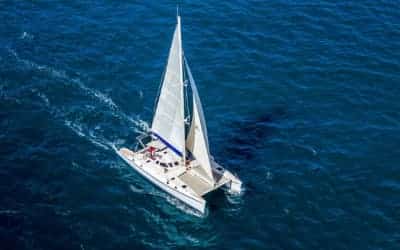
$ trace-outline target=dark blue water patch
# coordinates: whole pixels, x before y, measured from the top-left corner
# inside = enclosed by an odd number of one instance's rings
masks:
[[[284,121],[287,112],[283,106],[277,106],[277,107],[264,111],[266,113],[258,114],[251,114],[244,116],[238,116],[236,120],[233,121],[224,128],[226,132],[225,138],[226,138],[223,150],[225,155],[231,159],[236,160],[241,160],[245,161],[254,159],[257,154],[257,150],[261,150],[265,145],[266,140],[275,133],[277,132],[277,127],[273,125]]]

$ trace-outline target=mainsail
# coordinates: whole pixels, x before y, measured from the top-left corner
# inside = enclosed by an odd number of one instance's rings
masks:
[[[177,16],[177,23],[173,37],[163,82],[151,128],[152,133],[175,151],[178,155],[185,155],[185,136],[184,113],[184,101],[183,78],[182,49],[181,31],[180,16]]]
[[[192,120],[188,136],[186,142],[186,146],[199,163],[201,167],[204,171],[206,175],[205,177],[212,183],[214,183],[214,177],[213,177],[210,159],[207,131],[204,115],[198,91],[188,64],[185,59],[185,65],[192,91],[193,99],[193,103]]]

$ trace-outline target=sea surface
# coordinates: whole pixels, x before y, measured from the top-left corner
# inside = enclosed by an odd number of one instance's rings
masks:
[[[199,88],[207,121],[211,151],[217,161],[243,179],[245,189],[241,196],[233,196],[222,190],[209,194],[206,216],[200,216],[146,181],[115,154],[114,147],[135,147],[135,137],[144,132],[151,122],[156,97],[176,21],[176,1],[24,1],[0,1],[0,250],[127,249],[357,249],[400,249],[400,2],[387,0],[341,1],[294,1],[290,0],[256,1],[180,1],[184,50]]]

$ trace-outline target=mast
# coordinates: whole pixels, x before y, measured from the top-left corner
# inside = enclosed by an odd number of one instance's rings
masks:
[[[180,43],[179,54],[179,59],[180,63],[179,64],[181,76],[182,83],[184,86],[183,79],[183,64],[182,45],[182,40],[181,23],[181,19],[179,13],[179,8],[177,5],[177,26],[179,39]],[[184,130],[183,131],[184,135],[183,140],[183,145],[184,145],[182,154],[183,162],[184,166],[186,166],[186,148],[185,129],[185,106],[185,102],[183,98],[182,106],[184,121],[183,119],[184,124],[183,126]],[[184,92],[184,88],[182,88],[182,92]],[[184,93],[181,94],[184,96]]]

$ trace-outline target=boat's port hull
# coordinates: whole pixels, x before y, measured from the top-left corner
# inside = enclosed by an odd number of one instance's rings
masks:
[[[192,208],[198,211],[204,215],[205,211],[206,202],[203,198],[199,197],[192,197],[183,193],[182,193],[175,189],[162,182],[145,171],[134,163],[134,161],[129,159],[123,155],[120,151],[117,151],[118,155],[128,164],[144,177],[154,184],[156,186],[172,196],[176,198]]]

